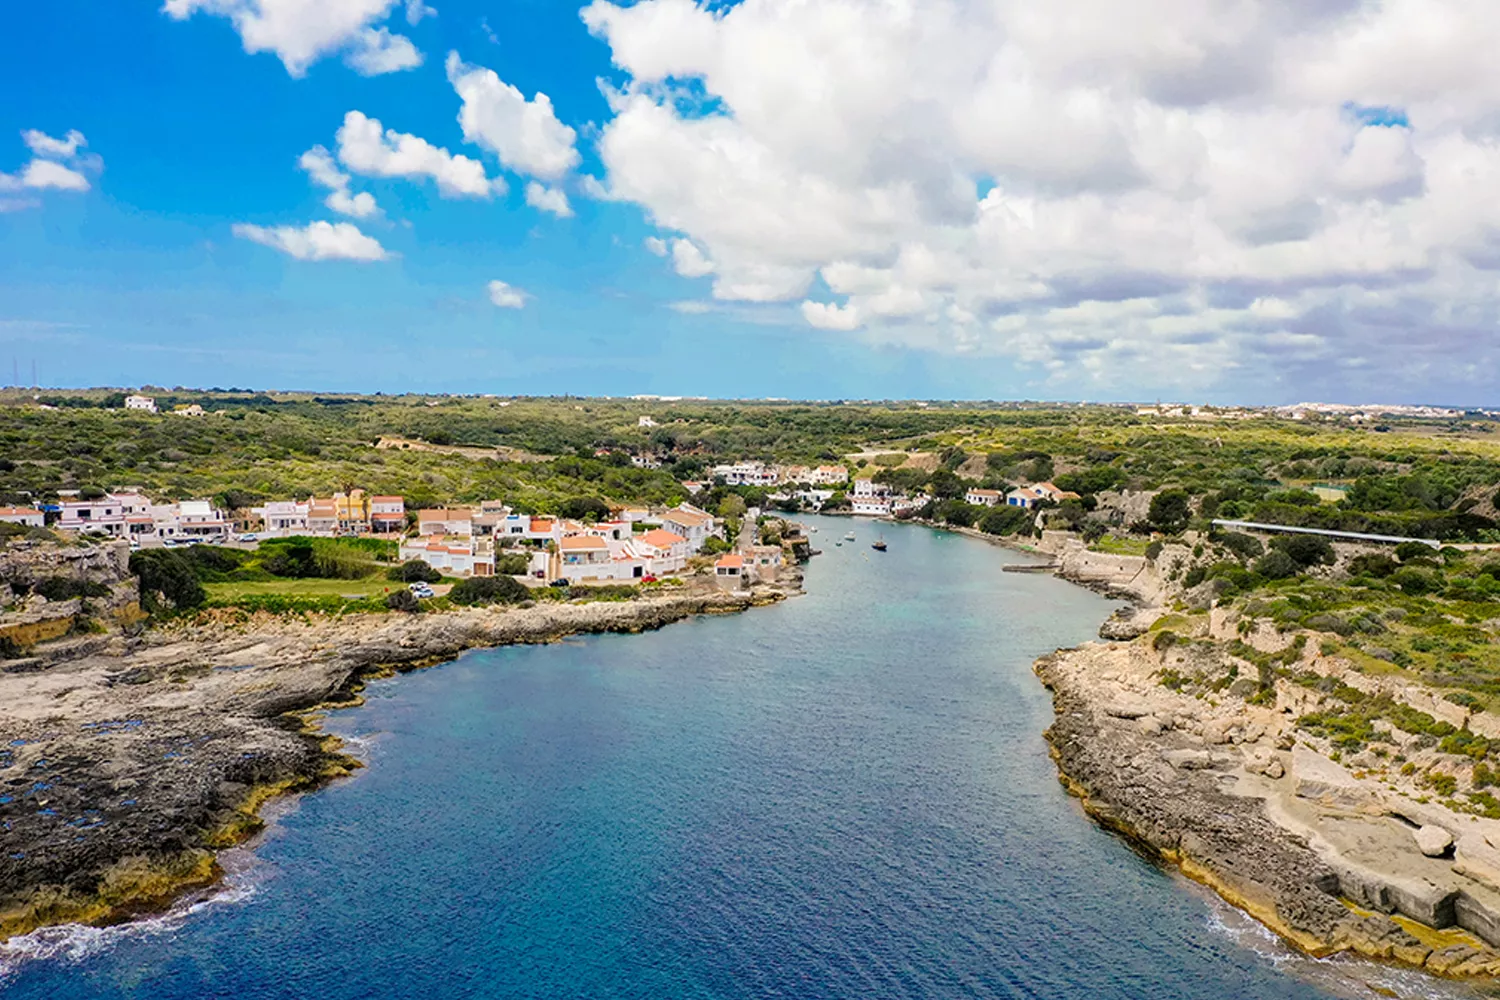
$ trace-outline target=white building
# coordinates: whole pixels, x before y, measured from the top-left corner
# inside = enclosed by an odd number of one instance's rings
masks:
[[[470,536],[474,534],[473,525],[473,512],[466,508],[436,508],[417,511],[417,530],[419,535],[445,535]]]
[[[1001,504],[1004,499],[1003,494],[997,490],[972,488],[968,490],[965,496],[966,503],[988,507],[993,507]]]
[[[310,503],[295,501],[270,501],[260,507],[252,508],[252,513],[260,519],[265,533],[278,536],[287,536],[307,533]]]
[[[700,551],[708,538],[717,534],[718,529],[713,518],[705,512],[685,504],[664,513],[661,518],[662,527],[666,530],[682,536],[687,540],[691,552]]]
[[[443,574],[457,576],[493,576],[495,571],[495,550],[491,540],[470,535],[427,535],[402,540],[399,549],[400,561],[420,560]]]
[[[101,499],[68,501],[61,504],[61,517],[58,526],[65,530],[107,535],[118,538],[126,537],[126,518],[132,515],[150,516],[151,504],[144,496],[127,494],[107,494]]]
[[[745,462],[728,465],[719,465],[714,467],[712,472],[715,479],[722,479],[728,485],[775,486],[781,477],[778,470],[758,462]]]
[[[1006,495],[1006,502],[1008,506],[1014,506],[1028,509],[1033,508],[1047,497],[1032,487],[1019,487]]]
[[[835,466],[823,465],[810,470],[808,481],[810,485],[835,485],[846,483],[849,478],[847,469],[840,465]]]
[[[635,467],[655,470],[662,467],[662,462],[657,456],[646,453],[636,454],[631,456],[631,464]]]
[[[638,426],[642,428],[653,428],[658,426],[656,421],[649,415],[644,415],[638,418]]]
[[[656,529],[634,536],[629,545],[647,562],[651,575],[661,576],[679,572],[685,568],[690,551],[687,539],[680,535],[664,529]]]
[[[891,502],[884,496],[866,496],[850,497],[852,514],[863,516],[888,516],[892,513],[891,508]]]
[[[370,500],[370,527],[374,533],[392,533],[404,530],[406,521],[404,499],[399,496],[373,496]]]
[[[0,523],[8,523],[39,527],[43,527],[45,523],[45,516],[42,511],[30,508],[10,507],[0,507]]]
[[[161,541],[192,542],[196,543],[221,542],[228,539],[233,526],[221,510],[215,508],[209,500],[190,500],[172,504],[156,505],[150,508],[150,517],[153,523],[155,536]]]
[[[141,395],[131,395],[126,397],[124,404],[124,408],[128,410],[134,410],[153,413],[157,413],[157,407],[154,398]]]
[[[879,498],[889,496],[893,491],[889,485],[875,482],[870,479],[855,479],[851,497],[860,498]]]

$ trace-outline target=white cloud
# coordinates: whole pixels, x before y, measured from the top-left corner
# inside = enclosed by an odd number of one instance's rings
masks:
[[[700,315],[712,312],[715,308],[714,303],[700,300],[680,300],[669,303],[669,308],[680,313],[690,315]]]
[[[527,204],[542,211],[546,211],[563,218],[570,217],[574,214],[565,193],[560,188],[550,188],[533,180],[526,185],[525,196]]]
[[[675,239],[671,245],[674,268],[679,275],[692,278],[700,277],[713,273],[715,269],[714,263],[706,257],[702,251],[690,241],[685,239]]]
[[[653,0],[622,5],[596,0],[581,13],[624,75],[598,139],[609,198],[636,203],[666,233],[676,269],[713,274],[716,299],[800,302],[819,276],[844,305],[807,302],[800,311],[810,325],[863,331],[871,340],[952,352],[1009,355],[1053,378],[1132,389],[1146,385],[1267,385],[1387,370],[1433,382],[1449,376],[1481,390],[1500,369],[1500,203],[1493,198],[1500,174],[1500,6],[1464,0],[1322,0],[1318,3],[1078,0],[935,0],[921,5],[860,0],[747,0],[732,6]]]
[[[47,160],[35,159],[25,167],[20,176],[20,186],[37,190],[53,189],[80,192],[90,190],[90,184],[87,178],[81,173],[62,164]]]
[[[422,0],[405,0],[405,16],[408,23],[414,26],[427,17],[435,17],[439,14],[436,9],[426,5]]]
[[[500,280],[491,280],[487,286],[487,291],[490,301],[496,306],[502,308],[520,309],[525,305],[528,295],[524,292]]]
[[[236,224],[231,228],[234,235],[281,251],[299,260],[323,261],[328,260],[381,261],[390,256],[377,240],[363,233],[353,223],[316,221],[304,227],[285,226],[265,227],[249,224]]]
[[[581,162],[575,146],[576,132],[557,119],[548,95],[538,92],[530,102],[516,87],[503,82],[494,71],[480,67],[464,65],[455,52],[449,54],[446,64],[448,79],[463,102],[458,119],[466,139],[494,153],[506,167],[519,173],[555,181]]]
[[[82,133],[76,130],[70,130],[63,139],[54,138],[38,130],[27,130],[22,133],[23,139],[28,147],[36,156],[51,159],[66,160],[75,156],[80,148],[86,146],[86,140]]]
[[[346,64],[363,76],[376,76],[420,66],[424,59],[410,39],[381,27],[362,29],[345,58]]]
[[[240,36],[246,53],[273,52],[293,77],[303,77],[311,64],[328,55],[345,51],[348,64],[366,76],[418,66],[420,58],[410,40],[374,27],[387,19],[398,0],[164,0],[161,10],[172,19],[183,20],[199,12],[229,18]],[[408,3],[407,13],[410,24],[412,8]]]
[[[807,323],[816,328],[830,330],[848,331],[856,329],[859,325],[858,314],[854,308],[835,304],[810,301],[801,303],[801,312]]]
[[[323,146],[317,145],[303,154],[299,159],[299,167],[308,173],[310,181],[331,191],[325,200],[325,205],[332,210],[341,214],[357,218],[366,218],[376,215],[379,210],[373,195],[366,192],[354,194],[350,191],[351,177],[339,169],[332,154]]]
[[[645,238],[643,244],[648,251],[657,256],[664,257],[669,253],[669,246],[666,241],[654,236]]]
[[[430,177],[437,183],[441,194],[448,197],[486,197],[505,190],[504,180],[488,178],[480,162],[435,146],[416,136],[383,129],[381,122],[356,111],[349,111],[337,133],[338,159],[350,172],[366,176],[418,178]]]

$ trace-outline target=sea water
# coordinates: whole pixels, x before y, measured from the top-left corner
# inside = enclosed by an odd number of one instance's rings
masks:
[[[741,615],[699,618],[646,635],[586,637],[548,646],[475,651],[452,663],[371,685],[366,707],[332,714],[327,725],[353,741],[368,768],[285,809],[265,842],[236,856],[227,889],[158,919],[106,930],[53,929],[0,948],[0,995],[6,1000],[345,998],[575,998],[579,1000],[966,998],[1281,1000],[1336,996],[1455,995],[1427,978],[1359,963],[1302,960],[1211,895],[1154,866],[1090,823],[1059,785],[1041,734],[1052,717],[1047,694],[1030,670],[1036,656],[1090,639],[1112,603],[1049,576],[1001,572],[1024,557],[959,536],[909,526],[854,524],[859,541],[832,547],[852,522],[814,518],[825,552],[808,567],[807,596]],[[890,543],[886,554],[869,548],[878,533]]]

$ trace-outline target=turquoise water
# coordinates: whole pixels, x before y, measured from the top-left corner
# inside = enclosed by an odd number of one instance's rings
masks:
[[[1369,969],[1289,959],[1242,920],[1092,826],[1059,787],[1040,734],[1051,718],[1048,697],[1029,670],[1036,655],[1090,638],[1111,603],[1049,577],[1000,572],[1015,556],[971,540],[906,526],[886,526],[889,554],[871,552],[874,525],[854,524],[860,542],[834,547],[851,522],[822,519],[806,597],[743,615],[693,620],[648,635],[591,637],[551,646],[472,652],[456,662],[371,686],[367,707],[332,716],[331,727],[355,739],[369,769],[300,802],[242,865],[219,900],[123,930],[52,932],[0,953],[4,1000],[118,998],[642,998],[1254,998],[1264,1000],[1362,994]]]

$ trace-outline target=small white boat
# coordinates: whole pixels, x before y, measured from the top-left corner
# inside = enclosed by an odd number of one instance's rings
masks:
[[[856,540],[856,536],[854,532],[850,532],[845,535],[845,540],[852,541]]]

